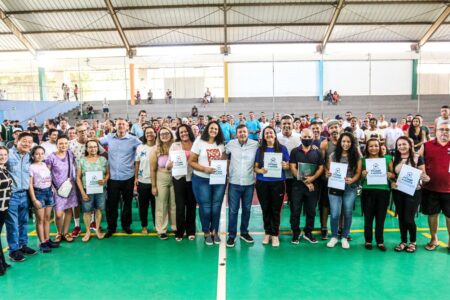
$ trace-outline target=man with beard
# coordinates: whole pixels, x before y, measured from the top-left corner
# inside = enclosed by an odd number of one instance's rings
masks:
[[[281,132],[277,134],[277,138],[280,144],[285,146],[289,153],[295,148],[301,144],[300,138],[300,134],[294,131],[293,130],[293,120],[292,116],[288,115],[284,115],[281,119],[281,128],[282,128]],[[290,170],[285,170],[286,181],[285,179],[286,188],[287,202],[291,201],[292,193],[292,186],[294,179]]]
[[[345,114],[345,119],[342,125],[342,129],[343,127],[344,129],[351,126],[351,121],[353,117],[353,115],[351,111],[347,111]]]
[[[313,136],[313,140],[312,144],[318,148],[320,148],[320,143],[321,145],[322,141],[326,140],[326,137],[321,136],[322,128],[322,123],[318,123],[317,121],[323,121],[320,119],[316,119],[315,121],[311,123],[310,129],[312,130]]]
[[[331,136],[320,144],[320,149],[325,162],[323,166],[326,166],[330,156],[335,150],[339,137],[341,128],[339,121],[335,119],[332,119],[327,122],[328,132]],[[328,180],[325,175],[324,171],[322,178],[319,205],[320,214],[321,218],[321,236],[322,240],[328,240],[328,234],[327,225],[330,206],[328,195]]]

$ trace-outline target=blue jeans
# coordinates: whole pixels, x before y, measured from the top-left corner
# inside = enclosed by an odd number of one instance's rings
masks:
[[[96,209],[101,210],[101,211],[105,210],[105,203],[106,199],[105,197],[105,193],[99,193],[97,194],[91,194],[87,196],[89,196],[89,200],[88,201],[82,200],[82,210],[84,213],[88,213],[93,211]]]
[[[220,185],[209,185],[209,178],[200,177],[194,174],[192,177],[192,181],[193,191],[199,205],[199,213],[203,232],[208,234],[211,232],[219,232],[219,228],[221,208],[225,191],[226,184]]]
[[[243,186],[232,184],[230,182],[228,192],[229,217],[228,230],[230,238],[235,238],[237,233],[237,224],[238,214],[241,202],[242,198],[242,210],[240,231],[241,235],[248,233],[248,228],[250,216],[252,200],[253,197],[254,185]]]
[[[9,251],[13,252],[27,245],[28,241],[27,231],[28,223],[28,191],[17,192],[11,193],[11,196],[9,204],[8,215],[6,219],[7,240],[9,247]]]
[[[344,194],[340,196],[329,194],[330,210],[331,218],[330,222],[332,234],[332,237],[337,238],[338,234],[339,221],[341,213],[341,209],[343,209],[344,217],[344,224],[342,236],[346,238],[349,234],[352,221],[352,213],[354,205],[355,200],[357,195],[357,184],[347,185],[346,183]]]

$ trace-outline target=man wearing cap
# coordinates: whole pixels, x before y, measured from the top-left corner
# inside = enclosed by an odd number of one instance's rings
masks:
[[[327,122],[328,131],[331,136],[320,144],[320,149],[325,162],[324,165],[326,170],[327,162],[331,154],[335,151],[338,140],[340,135],[341,127],[340,123],[337,119],[332,119]],[[328,239],[328,234],[327,225],[330,206],[328,195],[328,179],[323,175],[327,172],[322,173],[321,191],[320,192],[319,207],[321,218],[321,234],[322,240]]]
[[[15,145],[17,145],[18,138],[20,134],[21,132],[22,134],[22,129],[20,128],[14,128],[13,131],[13,135],[12,135],[14,139],[6,144],[6,146],[8,149],[12,149]]]
[[[390,121],[390,127],[386,128],[384,133],[385,135],[386,146],[389,153],[393,154],[395,152],[395,148],[396,142],[399,137],[404,135],[404,133],[401,128],[397,128],[397,119],[395,118],[391,118]]]

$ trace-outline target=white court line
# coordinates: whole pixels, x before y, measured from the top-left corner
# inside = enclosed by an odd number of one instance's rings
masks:
[[[217,289],[217,295],[216,300],[226,300],[226,199],[226,194],[223,201],[221,210],[220,223],[220,227],[219,232],[224,234],[221,237],[221,242],[219,246],[218,268]]]

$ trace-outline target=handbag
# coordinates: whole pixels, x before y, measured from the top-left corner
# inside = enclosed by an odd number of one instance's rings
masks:
[[[68,164],[68,178],[61,184],[57,190],[57,194],[61,197],[66,198],[70,195],[72,188],[72,184],[70,178],[70,157],[69,152],[67,152]],[[56,187],[55,183],[54,186]]]
[[[337,196],[343,196],[345,191],[343,190],[333,188],[329,188],[329,194]]]

